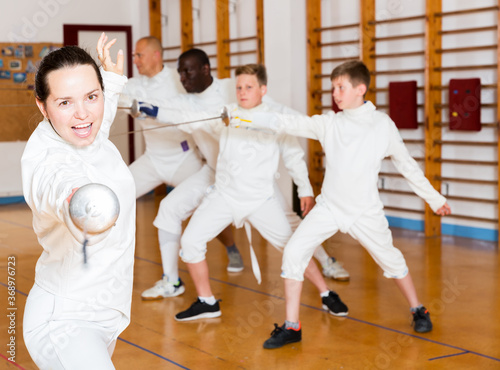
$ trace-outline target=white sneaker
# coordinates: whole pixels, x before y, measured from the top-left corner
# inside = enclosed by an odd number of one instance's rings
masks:
[[[180,278],[175,285],[168,281],[166,276],[161,280],[157,281],[153,287],[148,289],[143,292],[141,296],[143,300],[155,300],[164,298],[169,297],[174,297],[182,294],[186,291],[183,283]]]
[[[323,266],[323,274],[325,277],[329,277],[339,281],[349,281],[350,277],[349,273],[342,267],[342,263],[335,261],[334,262],[332,258],[329,258],[326,266]]]

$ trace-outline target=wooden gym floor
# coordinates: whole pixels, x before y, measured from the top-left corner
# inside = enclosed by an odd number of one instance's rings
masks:
[[[148,195],[138,201],[137,241],[131,325],[120,336],[113,358],[116,369],[413,369],[500,369],[500,286],[498,249],[497,244],[443,236],[441,245],[438,239],[426,239],[418,232],[394,230],[394,242],[405,256],[421,299],[430,311],[435,330],[426,334],[416,334],[410,326],[411,318],[406,303],[393,282],[383,277],[382,273],[362,247],[346,235],[338,234],[326,243],[327,250],[342,262],[351,275],[350,282],[327,281],[349,307],[349,317],[337,318],[323,311],[318,293],[310,283],[305,283],[302,297],[301,318],[303,329],[303,341],[274,350],[264,350],[261,343],[268,338],[275,322],[281,325],[284,319],[284,296],[282,280],[279,276],[281,259],[279,253],[254,233],[255,245],[263,276],[263,283],[258,286],[251,272],[246,239],[242,228],[234,234],[245,261],[245,271],[235,274],[226,272],[227,259],[222,245],[217,241],[211,242],[207,256],[211,271],[211,282],[216,298],[221,299],[222,317],[181,323],[174,321],[174,314],[188,307],[195,299],[195,291],[185,265],[181,264],[180,276],[186,284],[186,292],[179,297],[149,302],[142,302],[139,294],[161,277],[161,268],[156,231],[152,223],[159,200],[158,196]],[[0,320],[0,369],[36,369],[27,352],[22,339],[22,318],[26,297],[34,281],[34,269],[40,250],[31,228],[31,213],[25,204],[0,205],[0,302],[3,307]],[[14,322],[8,321],[8,256],[15,256],[16,317]],[[15,363],[8,362],[9,332],[9,326],[15,330]]]

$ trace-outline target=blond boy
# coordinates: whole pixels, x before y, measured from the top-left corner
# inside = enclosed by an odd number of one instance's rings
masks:
[[[370,82],[370,73],[364,64],[358,60],[345,63],[334,69],[331,75],[334,100],[343,112],[306,117],[259,113],[245,117],[257,126],[271,128],[276,131],[319,140],[325,152],[326,168],[322,191],[315,206],[298,228],[284,249],[282,273],[285,285],[286,307],[286,322],[299,323],[300,296],[303,282],[303,273],[310,262],[314,247],[339,231],[347,233],[360,242],[384,272],[384,276],[393,279],[412,308],[414,330],[421,333],[433,330],[429,314],[418,298],[412,279],[402,253],[393,245],[391,233],[383,211],[383,205],[379,197],[377,183],[382,160],[389,156],[397,168],[409,182],[411,188],[428,203],[437,215],[448,215],[451,211],[445,198],[432,187],[417,164],[410,156],[393,121],[385,114],[377,111],[372,103],[363,99]],[[276,348],[301,340],[300,332],[288,329],[286,325],[277,326],[270,337],[264,344],[264,348]]]

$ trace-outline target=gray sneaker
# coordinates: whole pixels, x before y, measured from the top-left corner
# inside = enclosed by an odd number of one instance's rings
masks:
[[[227,267],[227,271],[232,272],[239,272],[243,270],[244,268],[243,261],[240,253],[239,254],[239,251],[235,252],[229,252],[228,255],[229,262]]]
[[[162,299],[168,297],[174,297],[182,294],[185,292],[185,288],[183,282],[179,279],[177,283],[173,284],[167,280],[166,276],[160,280],[156,282],[154,286],[144,291],[141,296],[143,300],[153,300]]]
[[[326,266],[323,266],[323,275],[339,281],[349,281],[350,277],[349,273],[343,268],[342,263],[335,261],[334,262],[332,258],[329,258]]]

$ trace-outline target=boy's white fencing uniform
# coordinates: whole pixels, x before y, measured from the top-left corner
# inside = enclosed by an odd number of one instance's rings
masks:
[[[215,183],[215,168],[219,151],[219,145],[220,129],[209,122],[201,122],[197,124],[179,126],[180,129],[192,134],[197,144],[199,139],[205,138],[204,143],[210,143],[210,151],[201,151],[207,159],[207,164],[197,173],[181,184],[162,200],[158,214],[154,222],[155,226],[171,233],[180,235],[182,228],[182,221],[188,218],[198,206],[211,185]],[[299,197],[313,196],[313,191],[309,181],[307,166],[304,160],[304,152],[296,138],[289,135],[283,135],[279,141],[279,149],[285,165],[298,189]],[[197,115],[193,116],[186,112],[180,114],[169,110],[159,109],[158,120],[166,122],[174,118],[178,121],[196,119]],[[277,198],[285,211],[290,223],[296,227],[302,219],[291,209],[281,193]],[[263,103],[260,109],[291,113],[295,111],[272,102],[270,103]],[[274,193],[280,192],[275,181]],[[229,106],[230,109],[236,109],[237,105],[234,103]],[[208,116],[212,113],[202,113]]]
[[[25,343],[32,358],[40,368],[67,369],[113,369],[108,351],[118,336],[130,323],[135,239],[135,188],[133,178],[116,147],[108,140],[109,132],[116,110],[119,94],[126,81],[125,77],[102,71],[105,87],[105,110],[101,128],[93,143],[85,147],[76,147],[63,140],[54,130],[48,120],[42,121],[30,137],[21,160],[24,196],[33,213],[33,228],[43,249],[36,266],[35,284],[27,299],[23,328]],[[115,225],[104,239],[87,247],[87,265],[84,264],[81,242],[76,239],[65,224],[66,199],[74,189],[89,183],[98,183],[106,185],[117,195],[120,205],[120,214]]]
[[[285,143],[291,138],[287,135],[277,135],[267,132],[258,131],[246,128],[227,127],[219,120],[191,125],[191,129],[203,129],[216,133],[220,136],[219,143],[219,152],[215,176],[215,184],[193,215],[181,239],[181,257],[185,262],[195,263],[205,259],[206,243],[232,222],[237,227],[241,227],[245,221],[249,221],[270,243],[277,247],[283,247],[291,234],[291,227],[285,215],[283,208],[274,195],[275,193],[274,178],[278,168],[280,152],[282,148],[289,148]],[[311,191],[309,181],[298,182],[299,192],[306,194]],[[264,103],[250,111],[269,111],[269,106]],[[295,163],[296,158],[293,154],[287,161]],[[303,150],[302,155],[299,159],[303,162]]]
[[[145,143],[145,153],[129,166],[136,182],[136,196],[140,197],[163,183],[175,186],[200,169],[202,165],[201,159],[191,136],[174,127],[152,130],[143,132]],[[161,106],[170,100],[175,99],[179,94],[186,95],[178,74],[175,70],[164,66],[161,72],[152,77],[142,75],[130,79],[126,85],[120,100],[122,106],[127,106],[131,104],[132,99],[138,100]],[[150,118],[138,118],[137,121],[143,130],[159,126],[158,122]]]
[[[415,161],[409,154],[395,125],[388,115],[377,111],[372,102],[367,102],[359,108],[309,117],[302,116],[258,114],[253,116],[254,124],[264,127],[269,127],[294,135],[319,140],[325,152],[325,176],[321,194],[317,198],[317,204],[303,221],[286,246],[283,260],[282,277],[303,281],[303,275],[316,245],[339,231],[349,234],[360,242],[384,271],[384,276],[391,278],[403,278],[408,272],[405,260],[400,251],[393,246],[392,239],[378,191],[378,176],[383,158],[389,156],[400,173],[407,179],[412,190],[427,202],[434,212],[446,203],[446,199],[433,188]]]

